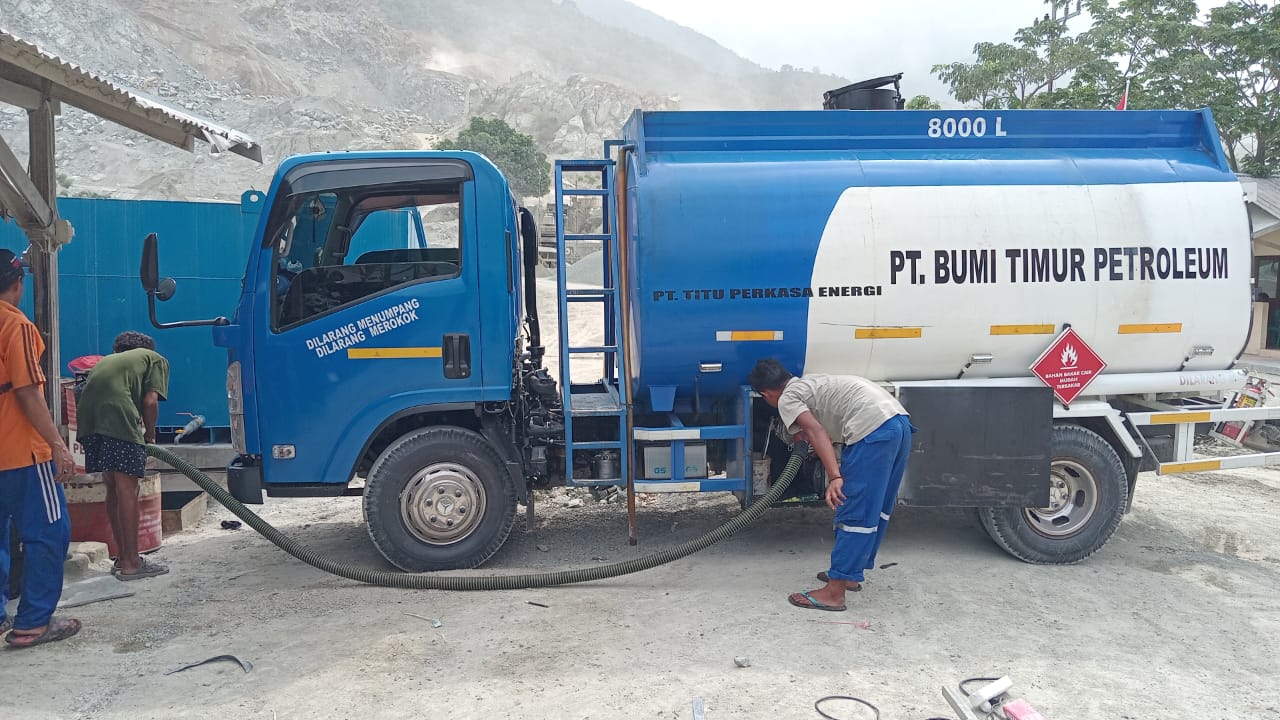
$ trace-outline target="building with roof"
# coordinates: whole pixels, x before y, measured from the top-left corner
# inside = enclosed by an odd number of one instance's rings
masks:
[[[212,153],[230,152],[261,163],[261,147],[245,134],[222,126],[122,86],[0,29],[0,101],[28,112],[29,157],[26,168],[6,142],[0,137],[0,220],[15,220],[30,242],[25,258],[33,279],[34,321],[44,337],[48,349],[42,363],[48,378],[61,377],[58,307],[58,249],[72,239],[75,229],[57,215],[54,120],[64,103],[184,150],[193,151],[199,141],[207,143]],[[59,417],[58,382],[50,382],[45,389],[56,421]]]

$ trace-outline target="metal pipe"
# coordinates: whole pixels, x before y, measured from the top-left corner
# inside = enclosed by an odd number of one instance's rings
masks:
[[[634,424],[634,419],[630,372],[631,349],[630,334],[630,314],[628,276],[628,244],[626,204],[627,182],[627,158],[632,148],[625,145],[619,148],[613,191],[614,209],[612,220],[616,225],[616,235],[619,249],[617,263],[619,270],[615,283],[618,289],[617,297],[621,318],[621,334],[620,351],[624,360],[620,365],[627,368],[627,377],[618,377],[619,391],[625,404],[626,412],[625,430],[621,445],[625,460],[627,488],[628,537],[630,546],[638,544],[638,529],[635,490],[635,459],[631,440]]]

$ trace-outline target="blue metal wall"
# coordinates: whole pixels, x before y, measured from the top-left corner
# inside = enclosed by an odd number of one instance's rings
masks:
[[[248,191],[240,203],[152,201],[76,198],[59,198],[58,213],[75,227],[74,240],[60,251],[60,297],[63,376],[70,376],[65,364],[78,356],[109,353],[114,336],[125,329],[144,332],[155,338],[158,351],[171,361],[171,382],[168,402],[162,403],[158,425],[181,427],[188,420],[177,413],[188,412],[204,415],[209,426],[229,425],[225,396],[225,353],[212,345],[208,328],[156,329],[149,324],[145,296],[138,277],[142,241],[150,231],[158,234],[162,274],[176,278],[179,287],[173,299],[159,306],[158,315],[163,320],[202,318],[228,314],[235,308],[249,245],[259,220],[262,192]],[[27,238],[13,223],[0,223],[0,246],[22,252]],[[22,309],[31,316],[31,289],[29,276]]]
[[[158,304],[157,317],[162,321],[210,318],[235,312],[247,259],[265,197],[260,191],[246,191],[239,203],[59,198],[58,213],[75,227],[74,240],[60,251],[60,297],[63,376],[71,376],[65,364],[79,356],[110,353],[113,338],[124,329],[144,332],[155,338],[157,350],[170,361],[171,379],[168,401],[160,405],[159,427],[182,427],[190,419],[178,413],[204,414],[208,427],[227,427],[229,422],[225,391],[226,353],[213,345],[208,327],[161,330],[152,328],[138,274],[143,240],[152,231],[158,235],[161,275],[177,279],[177,291],[170,301]],[[368,233],[393,233],[412,245],[409,213],[380,213],[370,218]],[[16,224],[0,222],[0,246],[21,253],[28,243]],[[27,277],[22,309],[32,316],[31,277]]]

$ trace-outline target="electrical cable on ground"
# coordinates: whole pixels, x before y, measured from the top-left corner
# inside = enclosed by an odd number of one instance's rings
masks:
[[[840,695],[832,695],[821,698],[814,703],[814,709],[824,718],[828,720],[843,720],[824,711],[821,706],[825,702],[840,700],[849,701],[858,703],[871,709],[874,714],[874,720],[880,720],[880,714],[879,709],[873,704],[867,701],[857,697]]]
[[[782,472],[767,493],[726,523],[691,541],[636,559],[607,565],[543,573],[491,576],[465,576],[396,572],[359,567],[327,558],[272,526],[198,469],[163,447],[147,444],[146,453],[173,467],[273,544],[298,559],[320,570],[355,581],[384,587],[465,591],[506,590],[546,587],[599,580],[642,571],[683,558],[729,537],[761,517],[768,508],[782,496],[794,479],[809,451],[808,443],[797,443]]]
[[[847,720],[829,714],[823,710],[821,706],[824,702],[840,700],[850,701],[858,703],[871,709],[874,714],[874,720],[880,720],[880,712],[878,707],[868,701],[853,696],[835,695],[823,697],[814,702],[814,707],[815,711],[824,718],[828,720]],[[952,720],[949,718],[945,718],[934,716],[924,720]]]

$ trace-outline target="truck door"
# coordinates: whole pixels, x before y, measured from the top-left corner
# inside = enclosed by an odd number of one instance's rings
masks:
[[[384,159],[354,158],[307,161],[288,170],[274,193],[264,231],[256,285],[254,351],[264,480],[271,486],[304,485],[345,485],[367,440],[384,423],[413,408],[477,401],[481,385],[474,183],[470,166],[462,160],[411,158]]]

